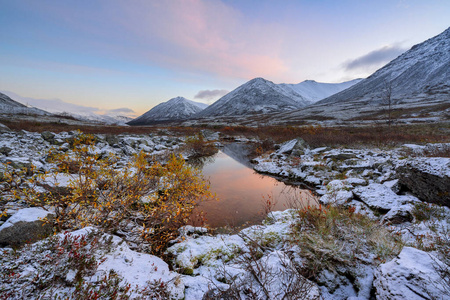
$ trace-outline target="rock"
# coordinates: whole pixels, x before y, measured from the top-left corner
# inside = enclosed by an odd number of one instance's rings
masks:
[[[331,204],[336,205],[343,205],[345,204],[353,198],[353,194],[345,184],[340,180],[334,180],[329,183],[326,185],[327,190],[326,194],[322,196],[319,200],[319,202],[325,205]]]
[[[386,213],[392,209],[408,203],[415,203],[421,201],[413,196],[409,195],[398,195],[393,192],[392,189],[387,186],[377,183],[373,183],[365,187],[361,186],[357,187],[352,191],[357,199],[363,202],[371,208],[376,210],[382,213]]]
[[[30,161],[27,161],[27,158],[7,158],[3,161],[8,164],[12,167],[16,169],[30,169],[32,164],[31,163]]]
[[[384,299],[395,300],[406,299],[410,300],[417,299],[450,299],[450,295],[445,296],[445,289],[442,278],[435,268],[438,264],[443,264],[439,260],[430,254],[412,247],[404,247],[398,257],[391,261],[380,265],[377,269],[375,273],[374,287],[376,295],[376,299]]]
[[[10,155],[9,154],[12,150],[12,149],[6,146],[2,146],[1,148],[0,146],[0,153],[6,156]]]
[[[309,149],[309,145],[302,139],[301,138],[297,138],[297,142],[294,146],[291,152],[291,155],[296,156],[300,156],[304,154],[307,149]]]
[[[402,188],[406,188],[419,198],[424,201],[450,207],[450,158],[421,158],[410,161],[396,169],[399,179],[399,183]]]
[[[0,133],[5,132],[10,132],[11,130],[5,125],[0,123]]]
[[[382,219],[383,222],[388,222],[391,224],[399,224],[407,222],[411,222],[414,218],[412,212],[414,208],[414,205],[413,205],[409,203],[395,207],[388,212]]]
[[[338,154],[331,154],[324,156],[324,159],[328,159],[328,158],[336,160],[340,160],[340,161],[357,158],[358,157],[354,154],[350,153],[340,153]]]
[[[9,132],[11,131],[7,126],[1,123],[0,124],[0,133]]]
[[[210,130],[205,129],[200,131],[203,137],[206,141],[216,141],[220,139],[220,135],[219,132],[215,132]]]
[[[304,154],[305,150],[310,148],[309,147],[303,139],[299,138],[298,138],[286,142],[280,145],[280,148],[275,152],[278,154],[286,154],[290,155],[291,154],[297,156]]]
[[[35,242],[47,236],[52,233],[52,226],[48,223],[44,223],[43,218],[53,218],[53,214],[41,208],[32,207],[34,208],[26,208],[20,210],[6,221],[0,228],[0,246],[10,245],[17,246],[29,242]]]
[[[41,133],[42,138],[46,141],[50,143],[52,143],[53,142],[55,138],[55,134],[51,132],[47,131],[45,131]]]
[[[384,185],[390,188],[394,193],[398,194],[400,191],[399,180],[397,179],[392,180],[383,182],[383,186]]]

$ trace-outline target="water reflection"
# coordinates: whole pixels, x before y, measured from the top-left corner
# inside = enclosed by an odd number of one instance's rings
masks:
[[[207,224],[212,227],[220,227],[228,225],[233,226],[240,226],[248,222],[253,223],[260,222],[265,216],[265,203],[269,201],[274,204],[273,210],[283,210],[295,206],[308,205],[308,201],[312,206],[315,201],[310,191],[289,186],[270,177],[261,175],[222,152],[220,151],[211,159],[202,161],[203,171],[204,176],[210,180],[212,192],[216,193],[219,201],[202,202],[199,208],[206,213],[207,220]]]

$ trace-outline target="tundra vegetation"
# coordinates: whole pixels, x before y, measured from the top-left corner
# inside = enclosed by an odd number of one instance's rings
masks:
[[[112,236],[120,236],[124,244],[130,241],[140,246],[135,249],[161,257],[183,276],[196,276],[201,268],[214,268],[209,291],[204,294],[204,299],[274,299],[319,299],[316,284],[325,285],[324,275],[349,277],[363,288],[361,265],[373,269],[397,256],[405,245],[398,228],[359,212],[351,205],[340,206],[335,204],[312,206],[293,205],[294,209],[281,213],[274,213],[269,200],[265,211],[269,216],[261,226],[237,232],[239,243],[218,247],[224,237],[214,236],[204,237],[212,244],[197,256],[190,247],[193,237],[179,233],[191,218],[202,219],[202,215],[193,216],[194,208],[201,202],[215,199],[200,171],[188,165],[180,152],[194,158],[214,154],[217,150],[215,143],[204,138],[197,128],[170,127],[162,128],[126,128],[144,132],[172,131],[183,137],[183,147],[176,152],[152,156],[140,150],[126,161],[112,154],[106,155],[95,150],[98,137],[89,133],[78,133],[68,141],[68,148],[64,151],[49,150],[45,155],[46,163],[51,167],[45,171],[32,165],[19,167],[5,164],[1,175],[2,191],[2,205],[8,201],[16,201],[28,206],[41,207],[51,211],[54,216],[44,221],[53,226],[55,235],[36,243],[3,250],[0,262],[3,268],[0,279],[0,299],[19,298],[25,295],[33,295],[39,299],[51,298],[72,299],[158,299],[179,298],[169,287],[174,281],[152,280],[143,287],[130,286],[122,275],[111,272],[93,280],[86,280],[98,270],[117,245]],[[313,147],[328,146],[347,146],[362,147],[373,146],[392,147],[403,143],[448,142],[448,126],[413,125],[390,131],[386,127],[354,128],[327,128],[319,126],[254,128],[241,126],[214,128],[224,136],[254,138],[252,156],[274,153],[276,144],[293,138],[302,137]],[[435,263],[443,282],[444,293],[449,293],[449,242],[448,235],[438,235],[432,239],[416,235],[413,247],[438,253],[440,261]],[[448,211],[437,206],[420,203],[412,211],[414,223],[430,221],[439,233],[445,221],[449,220]],[[426,150],[421,155],[432,157],[449,157],[448,145]],[[26,267],[34,257],[33,265],[38,275],[28,282],[18,275],[26,272]],[[92,227],[96,229],[83,236],[73,235],[69,232]],[[301,164],[300,158],[290,157],[293,168]],[[341,173],[335,179],[346,180],[348,174]],[[316,164],[314,168],[327,169],[326,165]],[[66,184],[48,184],[66,179]],[[405,156],[415,156],[415,152],[404,152]],[[110,132],[108,128],[89,129]],[[190,257],[187,262],[179,258]]]

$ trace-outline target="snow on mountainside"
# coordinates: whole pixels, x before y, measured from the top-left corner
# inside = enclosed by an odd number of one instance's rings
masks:
[[[357,78],[353,80],[340,83],[325,83],[317,82],[313,80],[306,80],[300,83],[296,84],[278,84],[282,87],[286,89],[291,89],[299,94],[312,103],[314,103],[325,98],[342,91],[350,87],[364,79]]]
[[[100,114],[100,109],[93,107],[89,107],[73,103],[65,102],[59,99],[37,99],[29,97],[24,97],[13,92],[7,91],[0,91],[10,98],[14,98],[17,105],[29,107],[30,106],[38,108],[50,113],[60,116],[65,116],[83,121],[99,123],[123,125],[133,119],[122,114],[124,113],[132,113],[132,110],[125,108],[109,110],[104,113]]]
[[[13,100],[8,96],[2,93],[0,93],[0,114],[23,114],[44,115],[51,115],[51,113],[32,107],[28,107],[18,102]]]
[[[104,115],[93,113],[87,113],[89,112],[81,113],[82,112],[76,113],[69,112],[63,111],[65,112],[58,113],[58,115],[72,117],[78,120],[83,121],[94,122],[99,123],[103,123],[111,125],[126,125],[127,123],[128,122],[132,120],[132,118],[126,116],[118,115]]]
[[[134,120],[127,123],[130,125],[143,125],[155,123],[161,121],[167,121],[184,120],[202,111],[207,105],[203,103],[195,102],[187,99],[183,97],[177,97],[171,99],[166,102],[161,103]]]
[[[262,114],[271,112],[288,111],[300,108],[310,104],[310,102],[304,98],[293,89],[286,89],[270,81],[260,78],[255,78],[240,86],[231,92],[221,98],[204,110],[193,117],[197,117],[232,116],[260,113]]]
[[[386,87],[386,81],[392,86],[392,98],[397,103],[436,100],[441,101],[450,101],[450,27],[442,33],[420,44],[416,45],[377,71],[366,79],[346,90],[325,99],[318,103],[328,104],[330,103],[355,101],[364,104],[375,104],[380,102],[382,97],[382,92]]]
[[[450,27],[444,32],[413,47],[377,71],[367,78],[362,80],[349,88],[302,109],[272,115],[268,123],[273,124],[282,124],[308,120],[312,122],[323,121],[330,123],[340,122],[346,120],[365,120],[372,122],[371,120],[384,120],[386,116],[386,104],[382,96],[386,94],[387,87],[391,87],[391,97],[392,111],[396,111],[398,120],[402,119],[406,122],[422,120],[427,121],[448,120],[450,113]]]

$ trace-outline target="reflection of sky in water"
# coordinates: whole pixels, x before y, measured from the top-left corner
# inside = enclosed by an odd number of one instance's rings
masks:
[[[264,218],[262,215],[264,199],[268,199],[271,196],[277,203],[274,210],[283,210],[289,207],[289,203],[297,199],[307,199],[310,195],[309,191],[302,190],[288,186],[270,177],[258,174],[251,169],[245,166],[220,151],[215,157],[214,161],[205,165],[203,169],[203,175],[211,181],[211,191],[217,195],[219,201],[204,202],[200,205],[200,209],[204,211],[208,220],[208,224],[213,227],[218,227],[226,225],[231,225],[236,226],[241,225],[248,221],[258,221]]]

